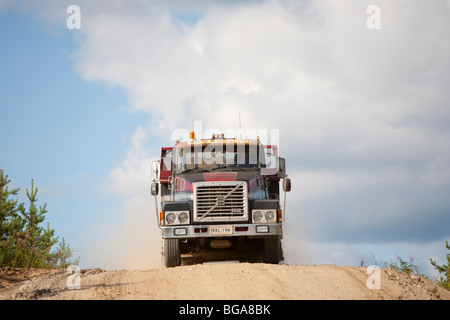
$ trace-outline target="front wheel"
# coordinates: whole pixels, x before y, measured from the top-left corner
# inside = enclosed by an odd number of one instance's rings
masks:
[[[282,254],[281,239],[280,235],[275,237],[265,238],[264,241],[264,249],[263,260],[265,263],[278,264],[282,259]]]
[[[164,239],[163,246],[164,266],[167,267],[171,267],[180,266],[181,264],[181,257],[180,252],[179,239]]]

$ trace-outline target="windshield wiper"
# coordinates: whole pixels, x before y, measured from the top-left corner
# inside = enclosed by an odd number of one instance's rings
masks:
[[[210,169],[212,170],[224,169],[228,169],[231,167],[223,166],[218,166],[220,167],[214,167]]]
[[[187,169],[183,171],[177,173],[180,174],[181,174],[189,172],[203,172],[210,171],[203,168],[193,168],[191,169]]]
[[[176,172],[179,174],[187,173],[188,172],[192,173],[205,172],[220,170],[225,172],[232,171],[245,171],[256,170],[259,168],[255,167],[241,167],[238,165],[234,165],[232,166],[228,166],[222,167],[222,166],[210,168],[209,169],[203,168],[199,168],[185,169],[187,170]]]

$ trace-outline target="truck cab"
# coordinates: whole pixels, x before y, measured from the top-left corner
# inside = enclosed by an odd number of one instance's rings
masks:
[[[161,149],[161,159],[152,163],[152,193],[155,197],[155,203],[159,226],[161,230],[163,262],[166,267],[178,266],[182,263],[197,263],[220,260],[259,261],[278,264],[283,259],[282,244],[282,228],[284,221],[284,209],[280,202],[280,181],[283,180],[284,201],[290,188],[290,181],[285,174],[285,160],[278,156],[278,147],[273,145],[265,146],[258,139],[244,139],[226,138],[222,135],[213,135],[211,139],[191,140],[182,142],[177,141],[174,147],[165,147]]]

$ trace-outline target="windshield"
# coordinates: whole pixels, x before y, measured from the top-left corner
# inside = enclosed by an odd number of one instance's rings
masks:
[[[251,168],[255,169],[260,167],[260,162],[258,158],[259,149],[257,145],[241,144],[210,144],[208,145],[198,145],[179,148],[175,151],[174,163],[177,173],[195,170],[204,171],[229,168]]]

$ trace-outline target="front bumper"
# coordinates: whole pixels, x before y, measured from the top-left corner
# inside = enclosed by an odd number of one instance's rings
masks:
[[[187,225],[165,226],[161,227],[162,238],[179,238],[181,239],[207,237],[227,237],[246,236],[255,237],[278,236],[282,234],[282,223],[272,223],[270,224],[234,224],[212,225]]]

